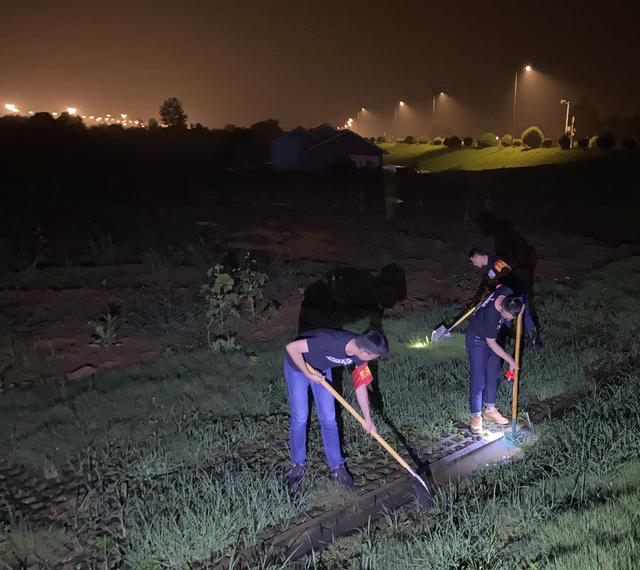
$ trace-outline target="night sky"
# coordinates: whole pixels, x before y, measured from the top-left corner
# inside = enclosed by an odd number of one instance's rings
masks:
[[[0,99],[17,103],[20,108],[55,111],[73,105],[86,114],[124,113],[143,119],[157,115],[158,105],[169,95],[182,99],[190,121],[217,128],[229,123],[244,125],[270,117],[280,119],[285,128],[329,122],[339,125],[363,106],[371,111],[361,119],[365,135],[391,131],[394,105],[401,99],[408,102],[398,128],[417,136],[430,130],[432,86],[445,91],[451,96],[438,107],[438,123],[462,136],[483,130],[510,131],[514,73],[530,62],[538,74],[521,78],[517,131],[531,121],[559,134],[565,117],[559,98],[587,99],[603,117],[614,114],[624,117],[640,112],[640,40],[632,1],[597,3],[568,1],[518,2],[492,1],[286,1],[220,2],[216,1],[38,2],[28,0],[0,6]]]

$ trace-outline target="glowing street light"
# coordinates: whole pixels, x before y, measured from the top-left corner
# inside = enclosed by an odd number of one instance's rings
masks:
[[[564,133],[567,134],[569,129],[569,121],[570,105],[570,101],[568,100],[562,99],[559,104],[563,104],[566,105],[566,113],[565,124]]]
[[[433,137],[435,134],[435,130],[436,108],[436,103],[437,99],[446,95],[445,91],[439,90],[441,91],[436,91],[435,86],[432,90],[432,123],[431,136]]]
[[[515,134],[516,111],[517,97],[518,75],[518,70],[515,74],[514,87],[514,103],[513,107],[512,128],[512,133]],[[529,64],[524,67],[524,71],[528,73],[532,71],[533,67]]]
[[[396,140],[398,136],[397,124],[398,122],[398,116],[400,109],[406,105],[404,101],[400,100],[397,105],[394,106],[394,133]]]
[[[75,107],[66,107],[66,112],[70,115],[75,115],[77,112],[77,108]]]
[[[362,128],[361,130],[361,125],[362,113],[367,111],[365,107],[361,107],[358,111],[356,117],[357,133],[361,135]]]
[[[123,119],[127,119],[127,116],[129,115],[125,114],[120,114],[121,118]]]
[[[4,108],[8,111],[12,113],[19,113],[19,110],[16,105],[11,103],[6,103],[8,104],[4,104]]]

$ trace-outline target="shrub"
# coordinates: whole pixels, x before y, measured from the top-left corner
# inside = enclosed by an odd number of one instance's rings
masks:
[[[595,135],[591,137],[590,137],[588,141],[588,147],[589,149],[593,149],[597,148],[597,141],[598,137]]]
[[[369,137],[369,142],[371,143],[375,143],[376,141],[375,137],[371,136],[373,137]]]
[[[609,132],[605,132],[598,136],[596,143],[599,149],[603,151],[608,151],[612,149],[615,145],[615,139],[613,135]]]
[[[585,150],[589,148],[589,138],[585,137],[584,137],[580,139],[579,139],[577,143],[579,148],[583,149]]]
[[[522,139],[516,138],[517,139],[513,139],[513,147],[522,147]]]
[[[469,136],[465,136],[463,139],[463,146],[466,147],[471,147],[473,144],[473,138]]]
[[[442,145],[443,143],[444,142],[442,137],[435,137],[432,142],[433,145]]]
[[[552,139],[547,137],[542,141],[542,147],[545,148],[552,148],[553,144],[553,143]]]
[[[447,137],[444,141],[444,145],[450,148],[458,148],[460,147],[462,143],[461,139],[457,136],[453,135],[455,136]]]
[[[500,141],[502,147],[509,147],[513,145],[513,138],[511,134],[504,134]]]
[[[430,140],[425,134],[418,139],[419,144],[429,144]]]
[[[533,149],[538,148],[542,145],[544,138],[543,132],[539,127],[535,126],[531,126],[522,133],[522,141],[524,145],[528,147]]]
[[[404,140],[403,139],[404,144],[415,144],[415,142],[416,142],[414,137],[410,135],[407,135]]]
[[[569,135],[565,133],[561,135],[558,139],[558,144],[561,149],[566,150],[570,149],[571,145],[571,139]]]
[[[385,143],[387,142],[387,138],[384,136],[378,136],[376,140],[377,143],[380,144]]]
[[[631,137],[624,139],[622,143],[623,148],[628,151],[632,151],[636,149],[638,143],[636,139],[632,137]]]
[[[481,148],[492,147],[498,145],[498,138],[495,133],[491,132],[485,132],[481,134],[478,140],[478,146]]]

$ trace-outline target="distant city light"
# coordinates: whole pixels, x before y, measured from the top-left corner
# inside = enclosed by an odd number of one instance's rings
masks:
[[[8,103],[4,105],[4,108],[12,113],[19,113],[19,109],[17,108],[15,104],[9,103]]]
[[[58,116],[59,113],[55,112],[54,113],[53,111],[52,116]]]
[[[77,112],[77,108],[75,107],[67,107],[66,110],[67,113],[71,115],[75,115]]]
[[[127,114],[120,114],[121,118],[123,119],[127,119]]]
[[[528,72],[532,70],[532,66],[530,65],[526,65],[524,70]]]

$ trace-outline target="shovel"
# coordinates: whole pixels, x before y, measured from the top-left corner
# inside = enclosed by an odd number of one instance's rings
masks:
[[[422,477],[415,472],[412,468],[377,432],[369,433],[416,481],[418,484],[414,486],[416,493],[416,497],[421,507],[428,509],[432,507],[433,501],[433,497],[429,487]],[[325,378],[321,383],[324,388],[329,391],[332,395],[342,406],[346,410],[366,429],[366,423],[362,417],[331,385]],[[307,367],[310,372],[317,373],[319,372],[307,363]]]
[[[432,332],[431,339],[432,342],[449,339],[451,338],[451,331],[459,325],[470,316],[477,311],[484,302],[484,300],[479,303],[467,311],[459,318],[448,328],[442,325]]]

